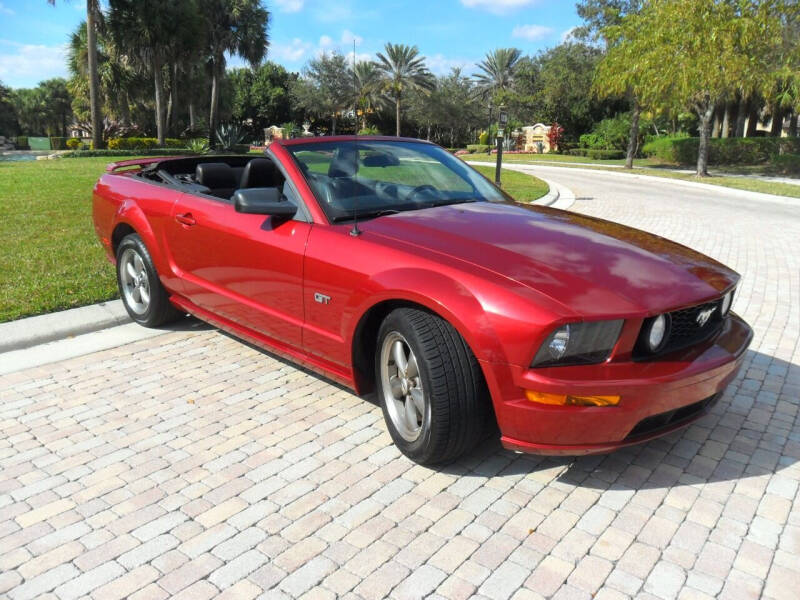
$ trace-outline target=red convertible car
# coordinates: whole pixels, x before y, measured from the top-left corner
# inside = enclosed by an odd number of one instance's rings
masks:
[[[363,393],[377,392],[392,439],[407,457],[424,464],[453,460],[499,427],[503,446],[517,451],[572,455],[605,452],[653,438],[686,425],[705,413],[736,374],[753,332],[730,308],[739,275],[710,258],[659,237],[613,223],[568,212],[517,203],[474,170],[438,146],[414,139],[334,137],[276,141],[263,156],[209,156],[134,160],[111,164],[94,189],[93,212],[96,232],[116,268],[121,296],[133,320],[153,328],[186,312]]]

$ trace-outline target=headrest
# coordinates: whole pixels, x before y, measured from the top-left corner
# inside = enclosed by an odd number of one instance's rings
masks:
[[[272,187],[276,185],[278,171],[271,159],[264,158],[256,158],[249,161],[245,167],[241,179],[240,188],[268,187]]]
[[[231,167],[225,163],[199,163],[196,167],[195,178],[196,182],[213,190],[218,189],[237,188],[237,182],[235,173]]]
[[[358,170],[358,156],[356,148],[349,146],[342,146],[337,149],[336,154],[330,164],[327,176],[336,178],[343,177],[351,177],[355,176]]]

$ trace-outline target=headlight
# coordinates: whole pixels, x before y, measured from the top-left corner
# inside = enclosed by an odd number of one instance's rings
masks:
[[[727,315],[730,309],[732,304],[732,300],[734,291],[732,290],[723,296],[721,306],[721,314],[723,317]]]
[[[557,366],[600,363],[607,359],[618,339],[623,325],[623,320],[602,321],[565,324],[557,328],[547,337],[537,353],[531,365],[532,367]]]
[[[654,318],[650,323],[646,338],[647,339],[648,349],[652,352],[657,352],[662,346],[667,334],[669,323],[668,315],[661,314]]]

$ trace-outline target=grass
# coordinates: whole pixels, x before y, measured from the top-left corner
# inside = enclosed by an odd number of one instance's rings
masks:
[[[0,322],[31,315],[75,307],[114,298],[117,294],[114,271],[108,262],[94,232],[91,216],[91,198],[93,185],[113,157],[33,161],[20,162],[0,161],[0,270]]]
[[[655,159],[637,159],[633,162],[636,169],[631,171],[614,167],[624,164],[624,159],[616,160],[595,160],[584,157],[544,154],[546,155],[504,155],[503,161],[509,163],[532,164],[539,162],[557,162],[564,163],[563,167],[577,167],[611,171],[627,174],[652,176],[697,182],[724,187],[783,196],[796,198],[800,198],[800,185],[762,180],[745,175],[770,175],[769,167],[759,165],[746,167],[738,166],[725,166],[711,167],[712,175],[715,169],[724,172],[728,171],[742,176],[721,175],[699,178],[692,173],[678,172],[673,165],[667,165]],[[489,157],[485,154],[461,155],[462,159],[472,161],[474,160],[495,163],[496,156]],[[579,166],[569,163],[585,163]]]
[[[501,175],[502,189],[519,202],[531,202],[543,196],[549,192],[549,187],[547,183],[529,174],[503,169]],[[486,166],[472,166],[492,181],[494,181],[495,173],[495,168]]]

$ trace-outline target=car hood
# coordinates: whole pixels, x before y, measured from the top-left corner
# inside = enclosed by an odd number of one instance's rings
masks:
[[[737,274],[714,260],[690,249],[660,237],[618,224],[569,212],[544,207],[484,202],[474,202],[406,212],[374,219],[362,224],[363,231],[416,246],[423,253],[438,253],[485,268],[544,294],[583,317],[598,316],[609,317],[653,314],[702,302],[717,297],[739,279]]]

